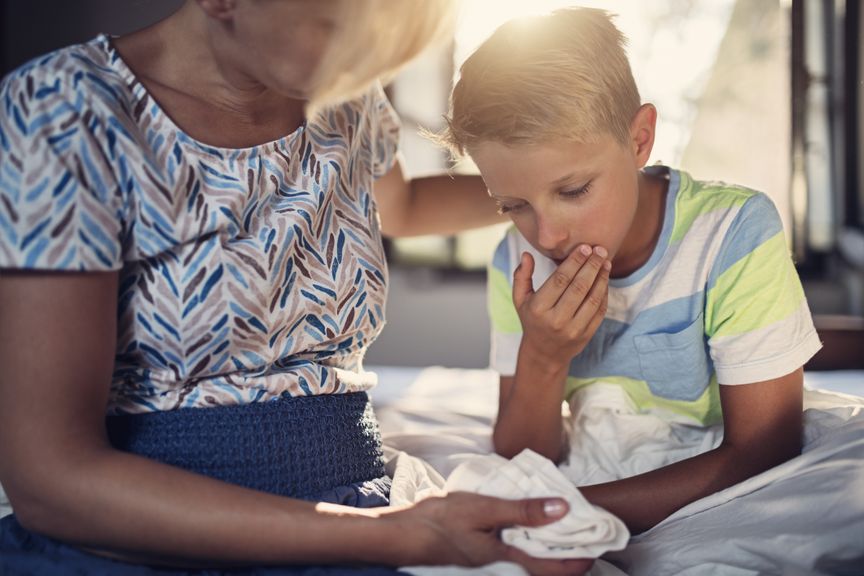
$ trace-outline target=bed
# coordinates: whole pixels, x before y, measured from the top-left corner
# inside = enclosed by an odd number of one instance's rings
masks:
[[[757,527],[736,527],[738,541],[709,542],[687,553],[668,549],[669,544],[691,538],[686,520],[696,514],[711,518],[725,503],[748,494],[768,494],[767,482],[752,482],[739,492],[729,489],[684,508],[655,529],[633,539],[623,554],[598,562],[590,574],[597,576],[652,574],[765,574],[766,556],[771,549],[800,548],[799,560],[767,572],[782,574],[864,574],[864,430],[864,370],[805,372],[805,384],[811,414],[819,414],[821,428],[834,430],[842,420],[845,437],[837,439],[830,458],[842,460],[842,469],[832,474],[833,484],[807,482],[807,474],[799,470],[812,500],[798,516],[806,524],[808,514],[829,511],[837,517],[836,533],[798,534],[799,541],[774,532],[766,534]],[[434,367],[418,368],[371,366],[366,369],[378,373],[379,382],[371,394],[388,454],[403,452],[421,459],[445,478],[465,460],[492,452],[491,429],[497,406],[497,375],[490,370]],[[498,565],[470,570],[451,567],[409,567],[405,569],[416,576],[485,576],[525,575],[523,571],[514,565]],[[793,496],[782,493],[755,499],[755,505],[774,506]],[[0,516],[11,511],[0,487]],[[734,521],[734,510],[731,519],[718,514],[715,524]],[[672,558],[672,563],[656,563],[656,557]],[[824,441],[835,437],[821,432]]]
[[[864,374],[864,370],[805,372],[805,417],[807,450],[803,456],[736,486],[689,505],[653,529],[632,539],[625,552],[607,555],[615,564],[599,561],[591,575],[720,574],[724,575],[777,574],[864,574]],[[492,451],[490,434],[497,407],[497,375],[490,370],[375,366],[366,368],[378,372],[379,384],[371,393],[386,448],[420,457],[445,477],[466,460]],[[517,567],[497,565],[485,569],[433,568],[406,568],[417,576],[496,576],[526,574]],[[761,523],[747,524],[748,512],[761,508],[769,517],[780,507],[789,515],[779,526],[766,527]],[[711,526],[702,536],[692,534],[690,518]],[[785,485],[775,483],[778,478],[792,479]]]

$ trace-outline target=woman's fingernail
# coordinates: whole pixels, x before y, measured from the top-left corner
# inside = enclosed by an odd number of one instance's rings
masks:
[[[567,511],[567,506],[565,502],[560,500],[548,500],[544,502],[544,514],[548,517],[559,517],[564,515]]]
[[[607,250],[603,247],[601,246],[597,246],[593,249],[595,253],[602,258],[606,258],[608,254]]]

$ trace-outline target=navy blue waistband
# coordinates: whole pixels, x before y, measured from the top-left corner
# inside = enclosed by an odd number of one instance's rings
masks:
[[[243,405],[206,408],[186,408],[170,411],[107,417],[106,424],[110,441],[116,448],[234,484],[283,496],[311,499],[331,489],[382,477],[385,473],[379,430],[367,393],[356,393],[280,398],[276,400]]]

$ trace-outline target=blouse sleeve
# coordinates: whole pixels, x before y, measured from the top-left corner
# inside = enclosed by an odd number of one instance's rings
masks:
[[[380,83],[376,83],[372,95],[373,117],[377,120],[374,128],[373,151],[373,177],[379,178],[385,175],[396,163],[399,144],[401,123],[396,112],[386,95]]]
[[[122,263],[123,201],[109,160],[100,142],[99,132],[101,124],[86,108],[87,98],[74,97],[71,79],[41,77],[37,66],[12,74],[0,84],[0,251],[0,269],[80,270],[101,271],[120,269]]]

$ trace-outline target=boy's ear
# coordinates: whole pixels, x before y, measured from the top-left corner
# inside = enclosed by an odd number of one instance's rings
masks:
[[[236,0],[196,0],[201,9],[210,17],[225,22],[232,20],[236,6]]]
[[[634,116],[630,126],[631,145],[639,168],[644,167],[647,163],[653,148],[655,134],[657,115],[657,111],[654,105],[650,104],[642,104]]]

